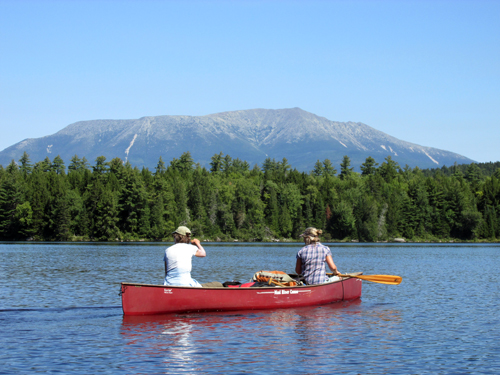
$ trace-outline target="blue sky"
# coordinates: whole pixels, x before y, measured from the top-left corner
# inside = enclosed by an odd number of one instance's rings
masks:
[[[73,122],[98,119],[127,119],[159,115],[203,115],[226,111],[259,108],[300,108],[335,121],[361,122],[405,141],[455,152],[480,162],[500,161],[500,1],[475,0],[471,1],[395,1],[381,0],[359,1],[99,1],[48,1],[0,0],[0,150],[25,139],[53,134]]]

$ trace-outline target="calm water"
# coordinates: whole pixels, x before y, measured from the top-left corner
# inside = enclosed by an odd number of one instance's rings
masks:
[[[123,317],[120,304],[119,285],[121,281],[162,284],[163,275],[162,253],[167,244],[45,244],[0,244],[0,374],[42,373],[85,374],[111,373],[126,374],[283,373],[400,374],[500,374],[500,340],[499,285],[500,245],[390,245],[330,244],[335,261],[341,272],[362,271],[366,274],[393,274],[404,276],[403,284],[394,286],[364,282],[362,300],[313,308],[244,312],[171,315],[148,317]],[[293,272],[296,253],[301,245],[204,244],[209,257],[193,260],[193,276],[200,282],[233,280],[246,281],[259,269],[275,269]]]

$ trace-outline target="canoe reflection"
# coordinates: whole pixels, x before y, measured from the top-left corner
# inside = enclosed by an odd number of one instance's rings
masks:
[[[361,300],[357,299],[322,306],[241,312],[227,312],[159,315],[151,316],[123,316],[121,334],[125,344],[125,354],[133,358],[135,363],[149,361],[153,358],[160,358],[166,372],[199,372],[208,367],[223,370],[227,363],[235,360],[232,356],[244,356],[244,362],[249,364],[263,361],[262,355],[269,357],[265,361],[271,360],[273,356],[282,359],[288,355],[292,361],[294,354],[303,353],[337,340],[337,336],[331,334],[339,326],[344,329],[353,323],[353,314],[358,314]],[[206,362],[208,354],[211,363]]]

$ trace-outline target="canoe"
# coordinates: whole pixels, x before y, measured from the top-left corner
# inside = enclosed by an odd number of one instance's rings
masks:
[[[362,280],[353,278],[344,278],[340,280],[316,285],[287,287],[203,288],[146,284],[122,282],[121,287],[122,306],[124,315],[149,315],[175,313],[223,311],[254,310],[300,307],[329,304],[335,302],[357,299],[361,297],[362,285]],[[351,275],[358,275],[361,273],[354,273]]]

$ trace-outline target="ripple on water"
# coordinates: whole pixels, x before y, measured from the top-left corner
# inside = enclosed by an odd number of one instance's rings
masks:
[[[163,271],[162,256],[166,244],[28,244],[0,245],[2,257],[0,287],[0,373],[23,373],[54,372],[78,374],[101,373],[191,374],[196,373],[252,373],[278,370],[285,373],[408,374],[500,373],[498,287],[499,246],[426,245],[331,245],[338,268],[347,271],[363,271],[367,274],[399,274],[405,279],[399,287],[363,282],[363,298],[357,301],[310,308],[229,313],[189,314],[148,317],[123,317],[120,310],[119,281],[161,283]],[[194,260],[193,272],[199,281],[248,280],[254,272],[263,268],[293,271],[297,245],[223,245],[207,245],[208,258]]]

